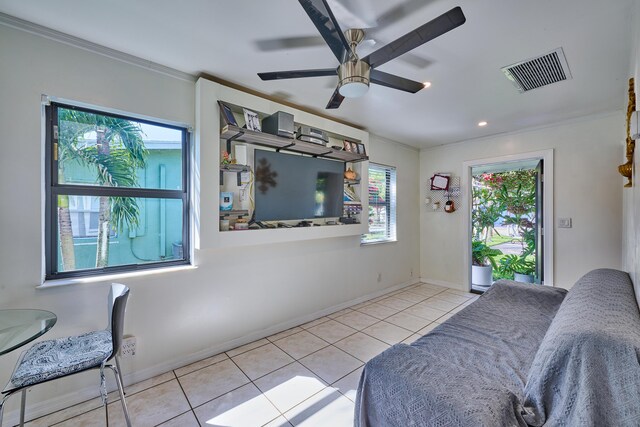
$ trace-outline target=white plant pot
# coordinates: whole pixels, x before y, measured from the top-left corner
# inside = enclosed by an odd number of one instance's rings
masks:
[[[492,265],[484,266],[480,266],[472,265],[472,284],[478,286],[489,287],[493,284],[492,270]]]
[[[514,280],[518,282],[529,283],[534,283],[534,277],[535,276],[526,274],[514,273]]]

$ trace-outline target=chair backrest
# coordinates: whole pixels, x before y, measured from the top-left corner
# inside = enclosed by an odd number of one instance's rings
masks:
[[[123,284],[113,283],[110,290],[108,300],[109,309],[108,313],[109,321],[108,328],[111,330],[112,336],[113,351],[112,356],[117,354],[121,347],[123,338],[124,318],[126,306],[129,295],[129,288]]]

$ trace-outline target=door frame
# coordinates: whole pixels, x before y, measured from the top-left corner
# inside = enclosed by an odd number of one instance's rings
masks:
[[[525,160],[542,159],[544,163],[543,188],[543,227],[544,231],[543,256],[543,285],[554,286],[554,258],[553,254],[554,242],[554,211],[553,201],[554,179],[553,175],[554,169],[553,161],[554,149],[529,152],[465,161],[463,162],[462,191],[463,202],[461,212],[462,230],[466,230],[463,240],[463,282],[469,291],[471,287],[471,244],[472,236],[471,213],[472,196],[471,173],[471,167]]]

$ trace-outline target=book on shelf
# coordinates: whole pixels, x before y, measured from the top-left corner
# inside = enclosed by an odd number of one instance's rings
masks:
[[[360,203],[360,199],[353,188],[351,187],[345,187],[344,190],[344,202],[346,203],[351,202],[355,202]]]

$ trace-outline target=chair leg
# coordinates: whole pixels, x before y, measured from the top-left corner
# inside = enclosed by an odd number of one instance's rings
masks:
[[[120,365],[119,356],[117,353],[114,358],[115,358],[116,365],[118,373],[118,375],[123,386],[124,388],[124,382],[122,376],[122,372],[123,372]],[[126,396],[126,393],[125,394]]]
[[[126,404],[123,385],[121,379],[118,368],[112,365],[106,365],[113,371],[115,376],[118,389],[127,426],[127,427],[131,427],[131,423],[128,411]]]
[[[2,427],[3,415],[5,401],[7,400],[10,395],[10,394],[6,395],[5,395],[0,402],[0,427]]]
[[[26,388],[22,390],[21,395],[20,419],[20,427],[24,426],[25,417],[26,403],[26,394],[27,390]]]
[[[0,427],[2,427],[3,419],[4,406],[9,397],[13,395],[18,390],[14,390],[4,395],[0,401]]]

